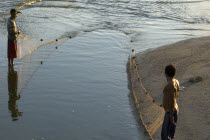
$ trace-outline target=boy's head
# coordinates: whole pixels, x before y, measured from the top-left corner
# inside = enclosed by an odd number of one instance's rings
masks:
[[[22,13],[16,9],[12,9],[11,8],[10,13],[12,17],[16,17],[18,13]]]
[[[11,9],[10,12],[10,14],[14,13],[18,14],[16,13],[22,13],[16,9]]]
[[[170,64],[171,65],[167,65],[165,68],[165,73],[168,77],[172,77],[173,78],[175,76],[176,70],[175,66],[174,66]]]

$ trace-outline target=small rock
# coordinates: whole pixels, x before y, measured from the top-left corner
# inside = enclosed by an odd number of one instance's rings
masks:
[[[204,79],[200,76],[194,76],[196,77],[192,77],[188,80],[190,81],[188,82],[197,83],[203,80]]]

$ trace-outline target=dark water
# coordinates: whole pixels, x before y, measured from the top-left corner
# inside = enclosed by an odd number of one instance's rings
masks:
[[[75,139],[126,139],[147,139],[142,128],[139,124],[138,119],[128,87],[126,68],[127,59],[132,48],[139,51],[151,48],[155,48],[162,45],[189,38],[209,35],[210,31],[210,1],[206,0],[202,1],[195,1],[191,0],[185,1],[130,0],[83,0],[73,1],[69,0],[57,1],[35,1],[29,2],[21,0],[16,1],[0,0],[0,40],[1,44],[0,49],[0,105],[2,122],[0,135],[1,139],[7,140],[14,139],[26,140],[31,139],[37,140],[42,139],[56,140]],[[6,51],[7,39],[6,22],[10,8],[18,8],[23,12],[17,18],[18,29],[24,34],[30,37],[27,44],[23,42],[18,47],[28,50],[33,47],[38,47],[40,43],[40,39],[49,40],[71,36],[72,38],[42,47],[21,59],[16,59],[15,64],[14,71],[9,71],[7,65]]]

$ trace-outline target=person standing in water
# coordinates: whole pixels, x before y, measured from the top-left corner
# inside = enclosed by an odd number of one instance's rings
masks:
[[[17,38],[18,34],[20,34],[20,31],[18,30],[17,29],[15,20],[17,16],[18,13],[22,13],[21,12],[15,9],[11,9],[10,11],[10,15],[11,15],[9,19],[8,20],[7,24],[8,36],[8,51],[7,49],[8,64],[9,66],[13,66],[14,62],[14,58],[17,58],[18,53]]]
[[[167,81],[167,83],[163,90],[163,102],[162,107],[164,108],[165,112],[164,120],[162,126],[161,136],[161,140],[169,140],[174,138],[174,137],[176,126],[177,121],[178,117],[178,107],[177,100],[179,88],[179,81],[174,78],[176,72],[176,68],[172,65],[169,65],[165,67],[165,74]]]

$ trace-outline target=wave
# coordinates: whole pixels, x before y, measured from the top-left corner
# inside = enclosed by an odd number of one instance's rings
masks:
[[[20,9],[26,6],[29,6],[35,3],[42,2],[42,0],[32,0],[32,1],[20,3],[17,9]]]
[[[207,17],[198,17],[194,18],[196,17],[186,18],[182,17],[178,17],[166,16],[168,17],[164,16],[159,16],[161,17],[153,17],[156,18],[163,19],[176,21],[185,23],[190,24],[209,24],[210,23],[210,19]]]
[[[32,6],[34,5],[27,5],[31,7],[35,7],[48,8],[80,8],[80,6],[70,6],[72,5],[68,6],[63,6],[49,5],[38,5]]]
[[[147,4],[147,2],[151,3],[164,4],[178,4],[191,3],[196,3],[205,2],[209,0],[198,0],[192,1],[194,0],[181,1],[175,0],[175,1],[161,0],[159,1],[146,1]]]

